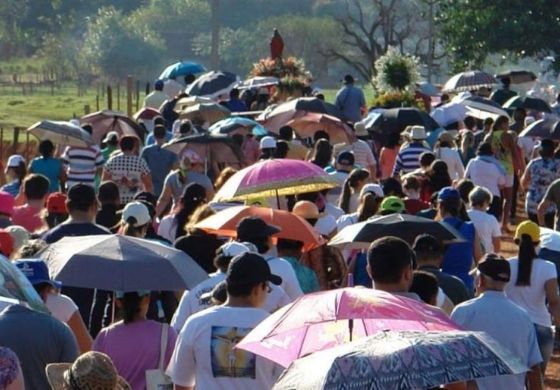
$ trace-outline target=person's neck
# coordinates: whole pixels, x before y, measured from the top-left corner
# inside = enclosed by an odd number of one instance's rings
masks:
[[[81,211],[75,211],[71,212],[69,217],[67,221],[69,223],[93,223],[93,219],[89,214],[89,213]]]
[[[165,138],[160,138],[162,139],[156,138],[155,137],[155,142],[157,146],[162,146],[165,142]]]
[[[133,155],[134,153],[134,151],[123,151],[121,152],[125,155]]]
[[[375,289],[378,290],[384,291],[390,293],[405,293],[409,292],[408,289],[403,286],[399,284],[389,284],[379,283],[374,281],[375,283]]]
[[[45,200],[43,199],[27,199],[27,205],[34,208],[43,208],[45,203]]]
[[[471,205],[472,209],[477,211],[486,212],[488,208],[489,207],[483,206],[477,206]]]
[[[228,295],[228,297],[225,302],[223,306],[234,307],[241,307],[252,308],[256,308],[256,307],[253,302],[249,296],[245,297],[234,297],[230,295]]]

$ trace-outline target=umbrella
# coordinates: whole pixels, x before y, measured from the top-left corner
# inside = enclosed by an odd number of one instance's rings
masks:
[[[48,312],[41,298],[29,281],[17,267],[5,257],[0,255],[0,295],[1,299],[0,306],[2,303],[15,304],[22,304],[39,311]]]
[[[519,137],[527,137],[546,138],[558,140],[560,139],[560,121],[555,120],[551,119],[541,119],[532,123],[519,134]]]
[[[282,230],[274,237],[300,241],[304,243],[304,250],[308,251],[321,245],[325,242],[322,238],[308,222],[298,216],[287,211],[262,207],[248,206],[235,206],[220,211],[196,224],[194,227],[201,229],[213,234],[234,237],[236,236],[236,229],[237,225],[242,218],[249,216],[258,216],[268,223],[279,227]]]
[[[177,290],[190,289],[208,277],[205,271],[191,258],[183,252],[157,242],[128,236],[116,235],[95,235],[84,237],[64,237],[59,241],[50,245],[38,255],[47,263],[51,278],[60,281],[68,286],[88,288],[96,288],[105,290],[134,291],[143,289],[150,290]]]
[[[351,287],[303,295],[292,303],[278,310],[258,325],[236,346],[264,357],[286,367],[293,361],[308,354],[329,348],[385,330],[416,331],[440,331],[459,330],[458,326],[439,309],[415,300],[382,291],[359,287]]]
[[[426,112],[416,108],[393,108],[382,111],[381,115],[369,123],[373,132],[384,137],[393,132],[401,133],[407,126],[416,125],[423,126],[427,132],[438,128],[441,126]]]
[[[365,125],[366,129],[370,129],[374,126],[373,125],[378,119],[386,109],[381,108],[377,108],[368,112],[367,116],[361,122]]]
[[[239,80],[235,74],[227,72],[211,71],[200,76],[191,84],[187,88],[186,92],[192,96],[205,96],[216,99],[223,95],[227,95]]]
[[[480,88],[492,88],[499,82],[492,75],[481,71],[466,71],[452,76],[445,84],[442,90],[444,92],[459,92],[477,90]]]
[[[305,98],[299,98],[288,101],[275,106],[270,106],[261,114],[257,117],[257,121],[261,122],[265,128],[274,133],[278,133],[279,129],[291,120],[304,115],[309,112],[327,114],[339,118],[343,117],[338,109],[333,105],[325,102],[320,99],[313,97],[307,97]]]
[[[287,159],[274,159],[259,162],[243,169],[232,176],[216,194],[214,200],[219,201],[246,200],[288,195],[318,191],[333,188],[338,185],[332,176],[316,165],[306,161]]]
[[[277,390],[356,389],[400,390],[433,388],[445,384],[493,376],[519,374],[527,372],[528,368],[513,354],[484,332],[457,331],[451,332],[402,332],[384,331],[369,337],[324,351],[318,352],[293,362],[278,380],[273,389]]]
[[[424,95],[432,97],[440,96],[441,94],[437,87],[436,87],[432,84],[426,81],[416,82],[416,87],[419,92]]]
[[[344,228],[334,237],[330,240],[329,245],[334,246],[341,247],[345,249],[367,249],[374,240],[388,236],[393,236],[401,238],[412,245],[417,236],[421,234],[430,234],[445,242],[455,242],[464,241],[463,236],[455,229],[447,224],[429,219],[406,214],[393,214],[384,216],[374,217],[366,221],[351,225]]]
[[[156,117],[161,115],[160,111],[154,108],[150,107],[144,107],[139,110],[133,115],[133,119],[136,121],[141,120],[152,120]]]
[[[433,110],[430,115],[438,124],[442,126],[446,126],[456,122],[459,122],[464,120],[467,114],[467,109],[465,106],[455,102],[450,102]]]
[[[217,103],[212,99],[207,97],[199,96],[188,96],[190,97],[185,97],[178,100],[174,108],[174,111],[178,113],[190,107],[200,103]]]
[[[504,72],[494,75],[498,79],[509,78],[512,85],[513,84],[518,84],[535,81],[537,77],[534,72],[523,70],[512,70]]]
[[[188,74],[194,74],[203,72],[206,70],[202,65],[198,64],[199,63],[183,61],[167,66],[158,78],[162,80],[171,78],[175,78],[180,76],[184,76]]]
[[[228,108],[220,104],[216,103],[199,103],[189,107],[179,112],[179,118],[184,119],[192,119],[197,117],[201,117],[205,122],[209,122],[211,124],[223,119],[229,117],[231,113]]]
[[[244,117],[237,116],[233,117],[230,117],[219,121],[215,123],[208,129],[211,134],[233,134],[238,133],[245,134],[251,132],[257,136],[263,136],[268,134],[267,130],[261,125],[257,122],[253,120]]]
[[[504,103],[503,107],[507,109],[523,108],[529,110],[547,113],[551,113],[552,112],[551,108],[547,102],[540,98],[528,97],[523,98],[519,96],[514,96],[505,103]]]
[[[325,131],[329,134],[330,140],[332,144],[343,143],[351,143],[352,132],[350,128],[343,122],[339,118],[324,114],[309,112],[286,123],[293,128],[299,137],[304,138],[312,138],[316,131],[321,130]]]
[[[130,136],[136,137],[143,142],[145,134],[145,131],[135,122],[123,113],[109,110],[103,110],[83,116],[80,120],[80,124],[90,124],[93,128],[93,133],[92,135],[96,143],[100,143],[106,134],[111,131],[116,131],[119,135],[119,137]]]
[[[553,251],[560,252],[560,232],[548,228],[540,227],[540,247]]]
[[[464,105],[467,109],[467,115],[479,119],[484,120],[488,118],[491,118],[495,119],[500,116],[505,116],[509,118],[509,114],[497,103],[489,99],[478,96],[472,96],[457,96],[451,100],[456,103]]]
[[[44,120],[36,123],[27,129],[28,132],[35,136],[40,140],[49,140],[55,144],[67,146],[84,147],[88,147],[96,143],[90,134],[81,128],[69,122],[54,121]]]
[[[251,89],[271,86],[279,84],[279,79],[276,77],[261,76],[257,76],[237,83],[236,88],[241,89]]]

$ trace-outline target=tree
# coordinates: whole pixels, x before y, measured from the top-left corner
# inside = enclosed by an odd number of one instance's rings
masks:
[[[560,10],[557,0],[496,0],[492,1],[480,0],[446,0],[441,2],[437,19],[438,25],[441,31],[441,37],[451,58],[451,64],[456,71],[481,67],[489,54],[494,53],[514,54],[518,57],[540,55],[547,55],[551,52],[560,53],[560,42],[557,37],[559,33]]]

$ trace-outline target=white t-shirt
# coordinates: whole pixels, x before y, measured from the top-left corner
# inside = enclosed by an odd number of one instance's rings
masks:
[[[67,323],[71,317],[78,309],[77,305],[73,301],[72,299],[65,295],[49,293],[47,298],[46,305],[49,310],[54,317],[63,323]]]
[[[349,214],[346,214],[337,219],[337,229],[339,232],[344,228],[353,224],[356,224],[358,221],[358,217],[357,213],[353,213]]]
[[[500,186],[503,186],[506,182],[506,178],[495,164],[477,159],[471,159],[467,165],[465,173],[465,177],[470,179],[477,186],[485,187],[487,189],[495,196],[500,197]]]
[[[533,261],[529,286],[516,286],[516,282],[519,268],[519,260],[516,258],[510,258],[511,275],[510,282],[507,284],[505,292],[509,299],[527,311],[533,322],[539,325],[548,327],[552,325],[551,316],[548,311],[545,304],[546,294],[544,285],[549,280],[557,278],[557,271],[555,266],[552,262],[541,259],[534,259]]]
[[[519,137],[517,141],[518,146],[522,149],[524,156],[525,160],[530,160],[532,157],[533,150],[536,144],[533,138],[529,137]]]
[[[166,215],[160,222],[158,229],[157,234],[171,242],[175,242],[177,225],[175,222],[175,215]]]
[[[174,384],[187,387],[196,385],[197,389],[257,390],[271,389],[281,371],[280,367],[268,360],[243,350],[234,348],[239,341],[248,334],[251,330],[268,316],[267,312],[261,309],[220,306],[207,309],[192,316],[188,319],[178,337],[173,355],[167,370],[171,377]]]
[[[266,258],[272,273],[281,277],[282,278],[282,282],[280,286],[285,292],[288,296],[291,302],[303,295],[299,282],[295,273],[294,269],[290,263],[284,259],[277,257],[270,256]]]
[[[458,180],[463,178],[464,174],[464,168],[462,160],[457,150],[447,147],[443,147],[436,150],[436,158],[440,159],[446,163],[448,168],[448,173],[452,181],[453,180]]]
[[[211,292],[214,287],[222,281],[225,280],[226,274],[222,272],[217,272],[210,275],[210,278],[202,282],[189,291],[185,291],[176,310],[171,322],[171,326],[179,333],[183,327],[187,319],[194,314],[211,306],[211,300],[203,299],[202,295]],[[273,313],[275,311],[291,302],[288,296],[280,286],[270,284],[271,290],[262,308],[269,313]]]
[[[325,213],[332,216],[336,219],[340,218],[343,214],[344,216],[344,211],[335,205],[331,203],[326,203],[324,210]]]
[[[472,209],[467,211],[469,217],[473,223],[476,231],[479,236],[485,253],[494,253],[494,248],[492,239],[496,237],[502,237],[500,225],[495,217],[495,216],[479,210]]]

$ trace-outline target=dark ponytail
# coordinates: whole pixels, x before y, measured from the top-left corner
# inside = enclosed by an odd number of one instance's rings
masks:
[[[369,171],[362,169],[354,169],[349,175],[346,179],[343,186],[343,190],[338,205],[344,212],[346,214],[350,213],[350,199],[352,194],[351,189],[356,187],[360,181],[366,180],[369,176]]]
[[[122,298],[120,298],[122,305],[123,320],[125,324],[133,322],[137,314],[140,312],[141,308],[142,297],[136,292],[126,292]]]
[[[366,220],[373,216],[378,212],[379,206],[378,198],[371,192],[367,192],[361,197],[359,205],[357,211],[358,219],[358,223]]]
[[[516,286],[530,286],[531,273],[532,269],[532,265],[533,261],[537,256],[535,248],[535,244],[529,235],[525,234],[521,235],[521,239],[516,242],[519,246],[518,255],[519,262],[517,279],[516,282]]]

